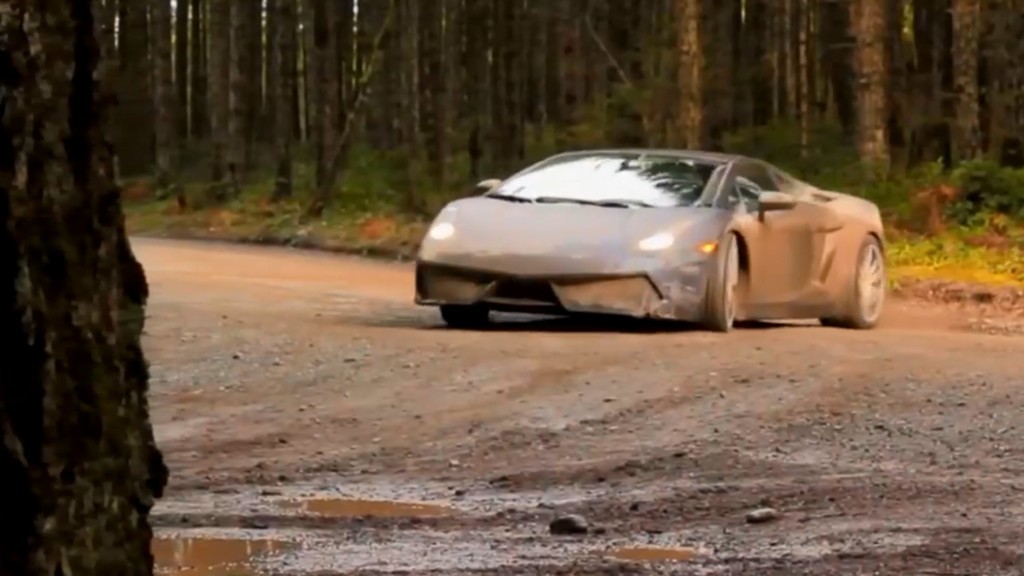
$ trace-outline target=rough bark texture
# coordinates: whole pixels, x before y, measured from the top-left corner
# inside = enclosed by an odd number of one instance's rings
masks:
[[[860,87],[857,93],[858,112],[857,125],[857,144],[861,159],[881,170],[887,170],[891,161],[886,127],[889,109],[886,95],[887,63],[886,39],[888,33],[886,0],[857,0],[851,4],[851,21],[855,31],[856,43],[856,69]]]
[[[99,49],[90,2],[56,2],[0,9],[0,223],[0,263],[5,280],[0,289],[0,432],[0,472],[5,488],[0,494],[0,574],[27,576],[77,575],[118,576],[153,574],[148,513],[167,481],[167,470],[154,443],[147,398],[148,369],[140,344],[147,291],[145,276],[126,240],[118,190],[114,182],[112,152],[102,133],[109,99],[96,84]]]

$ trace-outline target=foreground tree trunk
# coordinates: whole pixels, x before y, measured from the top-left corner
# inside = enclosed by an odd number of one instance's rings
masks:
[[[96,40],[93,2],[50,2],[0,10],[0,276],[0,334],[0,474],[5,488],[0,493],[0,574],[32,576],[75,575],[152,575],[148,513],[167,481],[167,472],[153,438],[147,402],[148,369],[140,345],[147,289],[144,273],[132,254],[125,235],[119,193],[113,179],[113,158],[103,133],[107,97],[96,86],[99,47]]]

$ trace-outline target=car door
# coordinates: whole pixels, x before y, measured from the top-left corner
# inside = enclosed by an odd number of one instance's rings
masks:
[[[754,161],[737,164],[734,184],[747,200],[744,204],[747,215],[741,219],[741,228],[747,242],[749,279],[746,296],[748,309],[760,315],[785,317],[793,306],[814,305],[828,297],[818,282],[824,261],[824,237],[829,219],[821,206],[811,200],[794,195],[795,205],[790,209],[764,212],[763,218],[759,216],[755,194],[759,195],[765,192],[785,192],[766,165]]]

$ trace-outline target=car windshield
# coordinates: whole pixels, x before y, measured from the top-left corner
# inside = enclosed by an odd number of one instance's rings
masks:
[[[554,158],[503,182],[491,195],[529,202],[575,202],[600,205],[630,207],[672,207],[693,205],[701,196],[717,165],[675,156],[633,153],[602,153],[590,155],[574,155]]]

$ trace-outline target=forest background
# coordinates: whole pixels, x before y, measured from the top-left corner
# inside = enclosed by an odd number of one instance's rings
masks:
[[[116,69],[118,105],[113,124],[129,230],[134,233],[279,243],[394,256],[411,256],[431,216],[444,202],[473,193],[473,185],[484,178],[501,178],[544,156],[570,149],[628,146],[702,148],[742,153],[766,159],[822,187],[855,193],[879,203],[887,221],[893,279],[928,278],[1024,284],[1024,0],[154,0],[102,0],[103,55]]]

